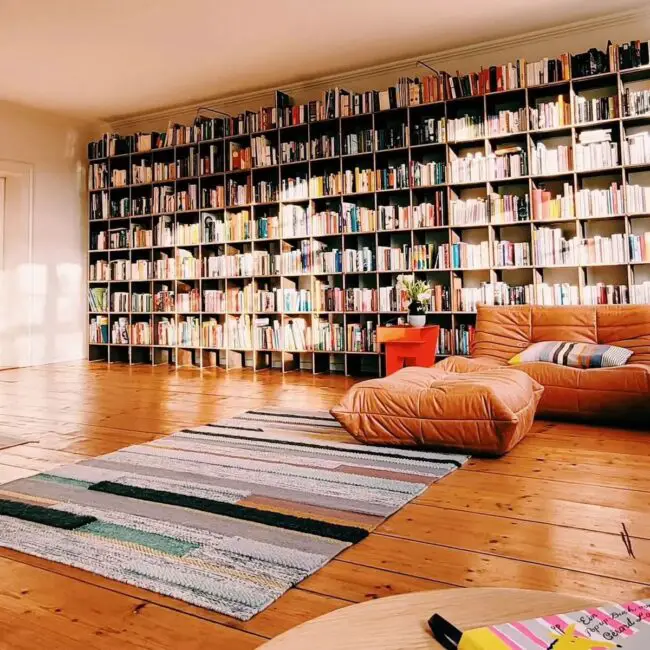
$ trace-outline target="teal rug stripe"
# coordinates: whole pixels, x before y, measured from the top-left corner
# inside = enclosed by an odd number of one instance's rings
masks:
[[[58,476],[46,473],[42,473],[34,476],[31,478],[38,480],[47,481],[60,484],[80,487],[87,488],[92,484],[91,482],[70,478]]]
[[[193,550],[199,548],[199,544],[184,541],[163,535],[138,530],[128,527],[100,521],[95,521],[80,528],[79,532],[85,532],[109,539],[141,545],[166,554],[181,557]]]
[[[49,508],[39,506],[15,501],[0,499],[0,515],[7,516],[48,526],[69,530],[73,530],[97,520],[94,517],[77,515],[58,510],[53,510]]]
[[[167,504],[211,513],[219,515],[301,532],[346,542],[355,543],[367,537],[368,531],[361,528],[341,525],[264,510],[165,491],[143,488],[120,484],[108,481],[104,481],[90,486],[88,490],[103,492],[141,500]]]

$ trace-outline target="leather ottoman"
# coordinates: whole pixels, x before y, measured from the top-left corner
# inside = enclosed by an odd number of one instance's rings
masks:
[[[434,368],[407,367],[388,377],[361,382],[350,389],[331,413],[357,440],[370,444],[439,448],[495,456],[502,455],[514,447],[529,432],[543,390],[542,386],[524,373],[510,368],[492,369],[468,373],[452,373]]]

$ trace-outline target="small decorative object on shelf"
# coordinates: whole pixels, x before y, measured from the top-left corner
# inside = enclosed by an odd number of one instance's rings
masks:
[[[429,302],[431,298],[431,292],[430,288],[426,282],[414,278],[414,276],[400,275],[397,280],[397,287],[399,291],[403,291],[410,302],[408,306],[408,315],[407,320],[409,324],[414,327],[423,327],[426,323],[426,318],[425,303]]]

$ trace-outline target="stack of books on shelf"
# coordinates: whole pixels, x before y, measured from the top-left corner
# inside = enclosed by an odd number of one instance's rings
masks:
[[[295,178],[282,179],[280,187],[280,197],[282,201],[309,199],[309,182],[307,177],[297,177]]]
[[[89,325],[89,342],[92,344],[108,344],[108,316],[98,316],[91,318]]]
[[[454,183],[475,183],[487,181],[487,159],[482,152],[468,153],[461,157],[452,150],[450,150],[449,182]]]
[[[387,205],[389,206],[379,206],[379,225],[381,230],[396,230],[409,229],[411,226],[411,206]]]
[[[353,233],[374,232],[377,228],[377,215],[375,210],[370,208],[362,207],[352,203],[342,202],[342,209],[343,231],[346,233]]]
[[[186,313],[201,312],[201,304],[200,291],[196,288],[183,287],[182,283],[179,283],[178,291],[176,299],[176,308],[179,313]]]
[[[340,172],[333,172],[319,176],[311,176],[309,180],[309,194],[311,198],[318,198],[337,195],[341,194],[343,189],[342,177]]]
[[[377,311],[379,305],[377,295],[377,290],[368,288],[351,288],[346,289],[345,306],[345,311],[350,312],[373,312]]]
[[[633,263],[646,263],[650,262],[650,232],[646,232],[641,234],[628,234],[629,261]]]
[[[526,221],[530,219],[530,215],[529,194],[521,196],[517,195],[502,194],[491,193],[489,197],[488,209],[490,222],[494,224],[502,224]]]
[[[623,93],[623,114],[627,117],[634,117],[646,115],[650,112],[650,89],[634,90],[626,86]]]
[[[457,242],[450,244],[440,244],[436,268],[441,270],[460,269],[484,269],[489,268],[490,264],[489,245],[489,241],[484,241],[478,244],[471,244],[463,242]]]
[[[499,146],[496,151],[487,157],[487,176],[488,180],[495,180],[519,177],[527,175],[528,173],[527,152],[519,145]]]
[[[150,323],[146,321],[136,322],[131,324],[131,345],[147,346],[153,344],[152,331]]]
[[[570,172],[573,168],[572,151],[570,146],[559,145],[555,148],[548,148],[544,142],[537,142],[532,149],[531,162],[531,174],[536,175],[547,175]]]
[[[345,351],[344,332],[344,327],[342,323],[336,323],[320,319],[315,323],[314,330],[314,350],[322,351],[341,352]]]
[[[446,182],[446,166],[444,162],[421,162],[411,160],[409,170],[410,178],[411,187],[425,187],[443,184]],[[457,163],[457,167],[460,168],[460,163]]]
[[[127,317],[119,317],[113,321],[111,329],[111,344],[120,345],[129,345],[129,321]]]
[[[629,247],[628,236],[624,234],[614,234],[609,237],[599,236],[591,237],[584,239],[580,242],[579,255],[579,263],[584,265],[589,264],[622,264],[627,263],[629,256]]]
[[[275,145],[273,145],[268,137],[264,135],[262,135],[251,138],[252,164],[255,167],[261,167],[278,165],[277,149]]]
[[[108,289],[101,287],[95,287],[90,289],[89,290],[89,311],[94,312],[108,312]]]
[[[122,281],[129,280],[132,267],[127,260],[112,260],[109,265],[110,269],[109,278],[114,281]]]
[[[320,280],[315,280],[314,285],[314,307],[316,311],[323,312],[340,312],[344,311],[345,297],[345,293],[343,289],[339,287],[334,287]]]
[[[182,246],[195,245],[199,245],[201,242],[201,228],[199,223],[178,223],[176,230],[176,245]]]
[[[456,328],[454,334],[455,334],[454,349],[456,354],[463,355],[468,355],[470,354],[475,334],[475,326],[462,324]]]
[[[309,208],[299,205],[283,205],[281,208],[281,232],[283,238],[309,236],[311,233],[311,224]]]
[[[488,115],[487,120],[487,132],[488,136],[496,136],[510,134],[515,134],[527,130],[528,124],[527,112],[525,108],[520,108],[516,110],[502,109],[495,113]]]
[[[175,309],[175,295],[173,291],[171,291],[167,285],[162,285],[159,290],[155,293],[153,301],[153,310],[156,312],[173,312]]]
[[[109,263],[105,260],[98,260],[95,262],[90,264],[89,269],[89,281],[111,281],[111,276]]]
[[[149,313],[153,311],[153,297],[151,293],[133,293],[131,297],[131,309],[133,313]]]
[[[571,124],[571,108],[570,101],[562,95],[558,95],[557,100],[547,101],[538,101],[535,107],[531,106],[529,109],[529,119],[530,129],[534,131],[559,128]]]
[[[575,217],[575,210],[574,193],[572,184],[563,183],[563,193],[553,196],[551,191],[541,188],[536,188],[532,190],[533,215],[533,219],[537,221],[544,221],[562,219],[569,219]]]
[[[158,258],[154,262],[154,279],[161,280],[168,280],[175,279],[176,273],[175,259],[165,253],[160,252]]]
[[[178,321],[177,328],[178,344],[182,346],[195,347],[200,347],[200,318],[193,316],[187,316],[187,317]]]
[[[650,131],[643,131],[632,134],[627,134],[623,144],[623,160],[625,165],[640,165],[650,163]]]
[[[580,305],[579,291],[579,287],[568,283],[557,283],[550,285],[545,283],[537,284],[536,291],[536,303],[542,305],[547,306]]]
[[[143,281],[151,279],[153,276],[153,265],[151,261],[147,260],[136,260],[131,263],[130,270],[130,276],[133,281]]]
[[[447,120],[444,118],[424,118],[412,125],[412,137],[411,144],[414,146],[447,142]]]
[[[254,333],[254,340],[255,348],[259,350],[281,350],[283,346],[282,341],[282,334],[279,321],[277,319],[261,318],[256,318],[254,324],[255,328]]]
[[[502,282],[496,282],[494,283],[481,283],[480,287],[475,288],[461,287],[455,291],[455,300],[460,311],[467,312],[475,312],[478,305],[488,305],[493,306],[533,304],[534,300],[534,287],[532,284],[520,286],[510,286],[506,283]]]
[[[537,266],[577,265],[579,257],[580,240],[577,236],[568,240],[563,237],[562,231],[558,228],[550,228],[542,227],[534,232],[534,254]]]
[[[410,302],[406,293],[404,290],[393,286],[388,286],[384,287],[380,287],[379,290],[378,303],[379,311],[384,312],[403,312],[407,311]]]
[[[574,121],[577,123],[585,123],[619,118],[618,101],[617,95],[587,99],[588,98],[577,95],[574,101]]]
[[[244,314],[237,317],[228,315],[226,323],[228,348],[241,349],[247,350],[252,348],[251,321],[250,315]]]
[[[225,348],[224,329],[223,324],[214,318],[203,318],[202,323],[202,346],[208,348]]]
[[[238,212],[227,212],[225,218],[225,237],[226,241],[238,241],[251,239],[252,235],[252,220],[250,210],[242,210]]]
[[[283,333],[284,349],[288,351],[306,351],[312,348],[311,328],[305,318],[288,318],[283,325]]]
[[[626,184],[625,205],[628,214],[641,214],[650,212],[650,187],[646,187],[634,184]]]
[[[611,129],[597,129],[599,130],[584,131],[579,134],[578,138],[579,142],[575,145],[575,161],[576,169],[580,171],[605,169],[617,166],[619,165],[619,159],[618,144],[612,141],[612,133]]]
[[[372,248],[364,246],[363,248],[355,249],[347,249],[343,251],[343,265],[346,273],[363,273],[375,271],[375,254]]]
[[[412,251],[412,266],[413,270],[433,270],[435,267],[437,256],[438,246],[435,242],[430,244],[420,245],[414,245]]]
[[[606,189],[596,189],[590,190],[586,189],[578,190],[575,197],[576,207],[576,213],[579,218],[611,216],[623,214],[624,210],[623,205],[623,189],[615,181]]]
[[[558,58],[544,58],[536,62],[527,63],[525,68],[526,74],[526,85],[530,87],[563,81],[569,79],[571,71],[570,64],[570,54],[564,53]]]
[[[598,283],[595,285],[587,285],[583,287],[583,297],[582,304],[590,305],[609,304],[607,305],[618,304],[629,304],[629,294],[627,285],[607,285],[604,283]]]
[[[411,270],[411,252],[409,243],[399,247],[377,246],[377,269],[380,271],[402,271]]]
[[[364,323],[347,323],[347,350],[353,352],[377,352],[376,324],[373,321],[369,320]]]
[[[412,210],[413,216],[413,228],[417,229],[422,228],[436,228],[446,225],[445,203],[442,191],[438,190],[434,194],[434,203],[426,202],[413,206]]]
[[[446,356],[452,354],[452,343],[453,339],[452,332],[449,328],[444,327],[440,327],[439,334],[438,342],[436,352],[436,356]]]
[[[475,115],[465,114],[464,116],[449,119],[446,126],[447,142],[460,142],[466,140],[485,138],[485,132],[483,115]]]
[[[311,291],[306,289],[294,289],[286,288],[277,290],[276,295],[276,304],[278,311],[282,311],[286,313],[311,312],[312,308]]]
[[[177,333],[175,320],[167,317],[163,317],[158,320],[156,329],[157,345],[173,347],[171,346],[176,346],[177,342]]]
[[[282,164],[292,163],[307,160],[309,150],[307,141],[288,141],[286,142],[282,142],[280,146],[280,158]]]
[[[131,224],[131,248],[151,248],[153,241],[153,231],[144,227],[139,224]]]
[[[344,134],[346,135],[342,138],[343,155],[352,155],[372,152],[375,140],[375,135],[372,128],[367,128],[365,129],[361,129],[356,132]]]
[[[90,202],[90,220],[108,219],[110,215],[109,198],[108,192],[102,191],[103,192],[91,194],[89,198]]]
[[[115,313],[121,312],[122,313],[127,313],[129,310],[129,293],[120,291],[113,291],[110,297],[110,301],[111,311]]]
[[[204,311],[210,313],[226,313],[226,291],[210,289],[206,289],[203,291],[204,301]]]
[[[528,242],[518,243],[507,241],[493,241],[493,257],[494,265],[500,267],[518,267],[531,265],[530,246]]]
[[[635,284],[630,286],[629,296],[631,304],[650,304],[650,281],[646,281],[639,284]]]
[[[256,239],[275,239],[279,238],[280,232],[280,224],[279,217],[274,215],[259,215],[254,222],[254,235]]]

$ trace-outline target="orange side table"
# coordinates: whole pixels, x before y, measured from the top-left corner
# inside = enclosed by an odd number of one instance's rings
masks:
[[[386,374],[389,375],[406,366],[412,366],[429,367],[435,365],[435,355],[437,347],[440,327],[436,326],[415,327],[405,326],[379,327],[377,331],[377,342],[385,344],[386,358]]]

